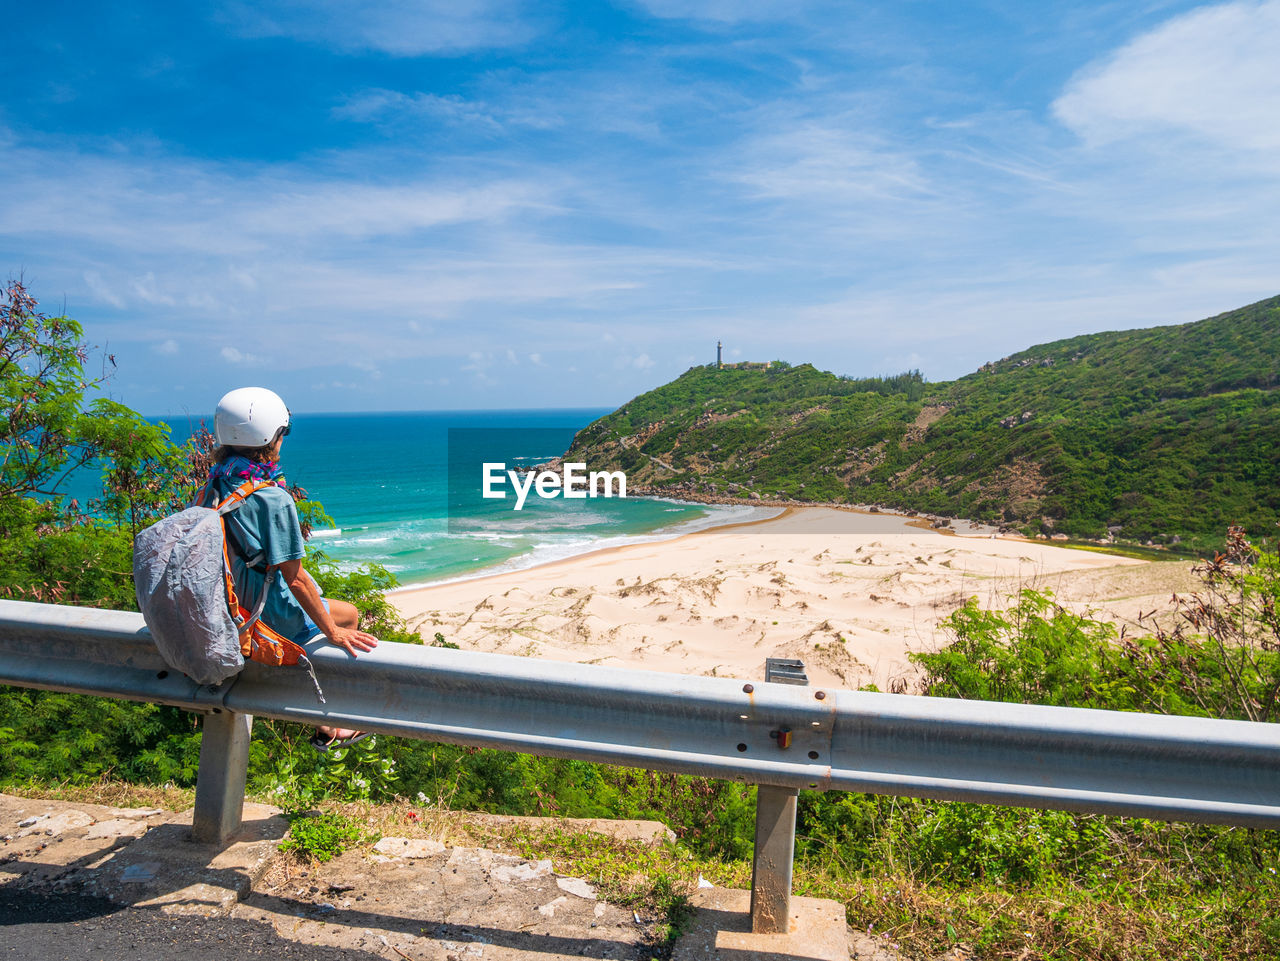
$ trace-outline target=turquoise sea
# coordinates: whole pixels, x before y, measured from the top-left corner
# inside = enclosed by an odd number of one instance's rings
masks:
[[[609,411],[602,409],[329,414],[297,414],[280,459],[289,483],[301,484],[335,521],[332,527],[315,530],[312,542],[346,567],[371,562],[386,566],[405,586],[531,566],[602,548],[678,535],[692,530],[769,516],[777,511],[750,507],[698,505],[655,498],[544,500],[531,495],[520,512],[514,510],[514,493],[504,500],[480,499],[481,460],[504,462],[508,468],[529,467],[563,454],[576,431]],[[175,442],[184,441],[194,424],[168,416]]]

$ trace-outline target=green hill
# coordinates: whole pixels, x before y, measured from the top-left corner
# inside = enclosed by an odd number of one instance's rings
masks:
[[[1087,537],[1103,537],[1109,529],[1125,540],[1205,546],[1219,542],[1228,523],[1244,524],[1256,536],[1270,533],[1280,515],[1280,303],[1277,297],[1197,323],[1082,336],[1030,348],[953,382],[926,384],[918,373],[857,380],[783,363],[693,368],[674,381],[634,399],[581,431],[566,457],[626,471],[632,489],[708,498],[752,497],[885,505]]]

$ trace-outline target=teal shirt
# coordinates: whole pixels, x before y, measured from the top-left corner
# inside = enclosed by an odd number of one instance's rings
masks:
[[[226,516],[230,539],[229,548],[234,583],[242,606],[252,611],[262,593],[266,567],[305,558],[305,544],[293,499],[283,488],[272,485],[252,495],[238,508]],[[301,644],[314,635],[316,630],[278,572],[273,578],[262,616],[263,622],[283,636]],[[235,490],[244,480],[223,478],[214,483],[219,501]]]

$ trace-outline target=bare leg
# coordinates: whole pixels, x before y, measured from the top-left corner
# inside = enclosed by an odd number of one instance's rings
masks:
[[[329,599],[329,606],[330,613],[338,627],[353,629],[358,628],[358,611],[355,606],[347,602],[335,599]]]
[[[335,599],[329,599],[329,606],[330,613],[338,627],[353,629],[358,627],[359,612],[355,606],[347,602]],[[342,740],[353,736],[360,732],[350,729],[320,726],[316,729],[324,738]]]

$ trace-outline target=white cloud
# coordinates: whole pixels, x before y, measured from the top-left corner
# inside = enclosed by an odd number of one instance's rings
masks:
[[[154,345],[151,349],[158,354],[168,356],[176,355],[179,351],[179,345],[174,339],[169,338]]]
[[[439,323],[486,304],[586,303],[638,288],[657,264],[677,262],[676,254],[630,249],[623,245],[579,246],[557,240],[557,219],[573,209],[577,187],[567,174],[528,169],[520,180],[470,170],[464,183],[418,171],[376,183],[361,182],[351,171],[378,167],[371,157],[341,158],[327,172],[277,164],[251,170],[119,151],[107,156],[14,144],[0,153],[10,191],[0,209],[0,246],[42,265],[44,289],[62,289],[82,305],[86,299],[135,314],[130,324],[110,333],[114,340],[137,338],[139,322],[187,328],[216,355],[215,336],[238,344],[247,336],[271,342],[255,353],[281,353],[281,363],[304,365],[354,333],[353,323],[375,323],[377,334],[412,356],[455,353],[485,334],[482,329],[439,331]],[[294,343],[281,331],[281,322],[306,321],[309,336]],[[428,340],[413,336],[432,323],[441,336]],[[513,345],[513,349],[540,349],[546,341]]]
[[[450,225],[500,220],[524,210],[553,207],[556,184],[470,175],[464,182],[426,178],[364,182],[356,176],[308,171],[285,166],[265,167],[249,175],[213,164],[82,154],[66,151],[0,148],[0,163],[9,182],[22,189],[0,209],[0,234],[54,235],[136,252],[163,253],[193,250],[237,259],[224,269],[241,288],[253,290],[259,282],[247,261],[283,245],[394,237]],[[131,282],[139,297],[157,296],[154,273]]]
[[[1090,65],[1074,77],[1052,107],[1056,117],[1090,143],[1098,144],[1156,133],[1183,133],[1227,150],[1276,151],[1280,143],[1280,0],[1248,1],[1203,7],[1172,19],[1136,39],[1101,62]]]
[[[895,374],[917,367],[932,381],[962,376],[988,362],[1040,343],[1102,330],[1120,330],[1196,321],[1275,294],[1274,277],[1263,263],[1250,269],[1226,260],[1189,265],[1187,269],[1136,271],[1126,264],[1112,270],[1063,267],[1056,276],[1043,271],[1030,275],[974,277],[968,286],[951,277],[920,282],[910,290],[887,285],[852,291],[841,299],[761,306],[735,315],[735,335],[751,345],[744,353],[752,361],[778,358],[853,375]]]
[[[468,363],[463,365],[458,369],[472,374],[474,382],[481,385],[490,386],[498,382],[488,373],[494,364],[494,358],[492,352],[472,351],[467,354]]]
[[[228,274],[231,280],[238,285],[246,290],[252,291],[257,290],[259,286],[258,281],[251,270],[238,268],[231,265],[228,269]]]
[[[530,185],[499,181],[477,186],[411,183],[370,184],[306,181],[297,183],[281,182],[260,184],[262,207],[247,207],[235,212],[233,225],[252,237],[266,237],[275,234],[340,235],[355,239],[394,236],[448,224],[482,221],[500,217],[516,207],[537,202],[536,193]]]
[[[95,270],[82,272],[83,279],[93,293],[100,300],[118,309],[125,308],[125,301],[104,283],[99,272]]]
[[[152,305],[171,306],[175,304],[174,297],[159,290],[154,273],[149,272],[143,276],[132,281],[130,286],[136,297],[145,303]]]
[[[381,370],[378,365],[367,359],[361,358],[348,361],[348,365],[369,375],[370,379],[375,380],[380,380],[383,375]]]
[[[254,354],[240,351],[238,348],[231,346],[226,346],[220,349],[220,354],[224,360],[233,364],[247,366],[259,366],[262,362],[262,358]]]
[[[726,161],[727,176],[741,184],[756,198],[806,205],[813,217],[845,217],[849,208],[857,208],[862,216],[889,205],[899,218],[906,206],[916,209],[937,202],[937,194],[915,156],[884,141],[860,118],[840,112],[815,118],[794,120],[762,116],[755,126],[762,131],[733,150],[737,160]]]
[[[638,370],[646,370],[655,366],[654,362],[647,353],[642,353],[632,359],[632,366]]]
[[[672,138],[693,117],[699,125],[710,116],[728,112],[718,123],[707,123],[708,131],[724,126],[744,104],[742,93],[721,83],[691,82],[661,62],[661,54],[651,57],[629,50],[591,67],[489,73],[476,79],[463,94],[441,91],[429,76],[420,88],[363,87],[351,91],[330,110],[336,119],[375,125],[401,145],[412,143],[435,154],[444,137],[447,143],[456,137],[474,138],[507,157],[523,157],[547,142],[540,137],[556,138],[572,149],[570,166],[605,158],[622,141],[643,145],[670,146]],[[503,143],[502,137],[520,137],[520,141]],[[469,166],[477,157],[470,154],[465,160]],[[530,132],[539,139],[523,139]]]
[[[284,36],[350,53],[374,50],[405,57],[507,47],[522,44],[536,36],[536,28],[524,15],[524,3],[516,0],[386,0],[231,0],[223,5],[222,16],[239,35],[252,38]]]
[[[782,19],[794,16],[803,3],[799,0],[638,0],[639,5],[653,16],[666,19],[683,19],[713,21],[728,23],[747,21]]]
[[[437,119],[444,122],[486,126],[493,132],[501,131],[503,125],[485,104],[465,100],[455,95],[445,96],[423,93],[408,94],[384,89],[373,89],[355,95],[333,110],[334,117],[361,122],[369,122],[410,115],[417,115]]]
[[[551,129],[562,124],[562,118],[541,103],[508,102],[501,104],[466,99],[456,95],[445,96],[421,92],[410,93],[376,88],[353,95],[332,111],[333,117],[365,123],[378,123],[420,119],[432,120],[443,124],[472,127],[496,135],[511,127]]]

